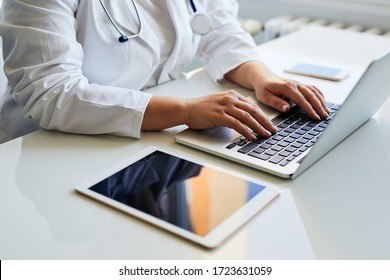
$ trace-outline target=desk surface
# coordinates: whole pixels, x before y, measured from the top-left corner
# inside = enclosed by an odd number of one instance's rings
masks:
[[[374,117],[298,178],[294,180],[284,180],[174,143],[174,135],[184,127],[178,127],[161,132],[144,133],[141,140],[109,136],[83,136],[44,131],[39,131],[0,145],[0,223],[0,259],[317,259],[390,259],[390,190],[389,186],[390,148],[390,98]],[[206,162],[244,173],[266,183],[276,185],[281,191],[281,196],[215,250],[207,250],[75,193],[73,186],[125,159],[141,149],[151,145],[173,150]],[[259,47],[264,56],[264,60],[278,73],[283,74],[282,69],[295,61],[321,62],[350,68],[350,77],[342,83],[327,82],[308,78],[293,77],[319,86],[331,101],[343,100],[350,91],[372,58],[390,47],[390,39],[357,33],[313,27],[286,36]],[[230,87],[228,84],[217,85],[211,82],[202,70],[150,90],[155,94],[168,94],[180,96],[185,88],[186,95],[195,96]],[[367,150],[369,140],[371,149]]]

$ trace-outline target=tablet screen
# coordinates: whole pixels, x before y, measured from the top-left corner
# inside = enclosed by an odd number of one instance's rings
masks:
[[[266,188],[261,185],[240,177],[206,166],[201,165],[158,150],[149,154],[90,187],[91,191],[95,192],[169,223],[200,236],[206,235],[246,203]]]

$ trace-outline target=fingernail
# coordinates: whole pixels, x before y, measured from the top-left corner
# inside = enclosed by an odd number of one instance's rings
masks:
[[[269,137],[273,134],[271,132],[267,131],[265,133],[267,137]]]
[[[282,112],[286,112],[287,111],[289,106],[287,105],[283,105],[282,108]]]

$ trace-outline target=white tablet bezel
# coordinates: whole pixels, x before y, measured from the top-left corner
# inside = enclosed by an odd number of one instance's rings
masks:
[[[218,166],[203,163],[171,151],[154,147],[148,147],[129,157],[125,160],[93,177],[86,180],[75,188],[77,192],[87,196],[126,213],[143,220],[163,229],[208,248],[212,248],[216,247],[220,244],[230,235],[237,230],[252,218],[257,213],[279,195],[279,189],[275,186],[266,185],[254,179],[235,172],[217,167]],[[196,234],[186,230],[124,204],[89,189],[90,187],[141,159],[156,151],[160,151],[173,156],[187,160],[200,165],[209,167],[243,179],[248,180],[265,187],[261,192],[247,202],[221,223],[204,236],[200,236]]]

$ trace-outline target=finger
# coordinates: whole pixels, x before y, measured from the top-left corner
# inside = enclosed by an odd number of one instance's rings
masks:
[[[309,87],[317,96],[326,112],[329,113],[330,111],[326,104],[325,96],[324,95],[316,86],[312,85],[307,85],[307,87]]]
[[[233,129],[246,138],[250,140],[255,140],[255,138],[256,138],[252,132],[252,130],[236,118],[232,116],[228,115],[227,114],[224,118],[223,122],[222,120],[222,125],[227,127]]]
[[[273,133],[277,133],[279,131],[259,107],[258,105],[249,99],[241,95],[240,94],[239,99],[239,100],[243,102],[238,102],[235,104],[237,108],[241,109],[245,112],[242,120],[245,121],[245,120],[248,116],[245,114],[249,113],[251,117],[255,119],[255,121],[256,121],[254,125],[259,124],[265,128],[267,130]]]
[[[314,101],[312,100],[316,99],[315,94],[308,89],[305,88],[301,86],[300,87],[298,82],[290,80],[286,80],[284,85],[283,90],[284,95],[304,110],[312,119],[316,120],[320,120],[321,118],[317,113],[315,109],[311,103],[309,102],[317,102],[317,107],[319,103],[319,101]]]
[[[275,100],[274,92],[279,92],[285,98],[290,100],[299,106],[312,118],[317,120],[321,119],[316,112],[312,106],[298,88],[298,82],[291,80],[285,80],[284,82],[279,84],[275,89],[269,89],[269,94],[267,94],[267,97],[263,98],[261,101],[272,106],[272,102],[282,102],[279,100]],[[289,106],[286,100],[282,100],[285,102],[282,106]],[[282,112],[285,108],[289,109],[289,107],[282,107]],[[275,104],[273,107],[278,108]]]
[[[278,130],[271,121],[264,113],[256,104],[252,102],[249,103],[243,102],[236,104],[238,111],[236,117],[255,131],[263,136],[269,136],[268,132],[274,133],[278,133]]]
[[[248,139],[253,140],[256,138],[252,133],[255,121],[248,111],[246,112],[238,108],[244,106],[239,104],[253,104],[250,100],[244,97],[235,91],[232,90],[221,94],[221,104],[223,108],[223,113],[218,116],[218,125],[225,126],[235,130],[242,135]],[[270,132],[266,133],[264,128],[261,135],[270,135]],[[259,128],[255,128],[258,133],[260,130]]]
[[[320,116],[323,119],[325,119],[329,117],[329,116],[326,110],[326,105],[323,101],[323,97],[317,93],[317,91],[311,89],[311,88],[301,84],[298,84],[297,87],[298,89],[310,104],[313,110],[314,109],[316,113],[316,114]]]
[[[259,98],[259,101],[264,104],[271,107],[276,109],[282,112],[287,112],[290,108],[290,104],[284,99],[276,95],[271,92],[269,92],[269,93],[261,95]]]
[[[262,111],[256,104],[247,98],[235,91],[230,91],[229,94],[231,94],[238,99],[234,101],[234,106],[227,107],[225,112],[235,119],[241,123],[248,129],[250,129],[260,135],[266,137],[272,136],[272,133],[277,133],[278,130]],[[234,123],[230,122],[229,125],[233,125],[236,127],[233,129],[242,131],[242,128],[238,127]]]
[[[319,90],[316,86],[312,85],[309,85],[307,86],[313,89],[322,96],[325,101],[325,96],[320,89]]]

